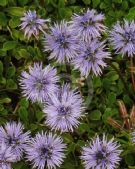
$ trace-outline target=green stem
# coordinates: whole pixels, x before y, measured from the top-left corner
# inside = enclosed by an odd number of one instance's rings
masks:
[[[131,99],[135,102],[135,97],[134,93],[131,93],[127,84],[123,77],[123,76],[119,70],[115,65],[110,62],[109,64],[118,74],[121,80],[122,81],[125,88],[127,92],[127,93]]]

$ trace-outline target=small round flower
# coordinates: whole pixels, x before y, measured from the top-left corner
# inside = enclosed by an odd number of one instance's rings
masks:
[[[63,160],[65,157],[64,150],[65,152],[66,145],[64,144],[62,139],[55,134],[54,135],[51,133],[45,133],[44,135],[43,131],[40,135],[40,133],[36,134],[35,138],[33,138],[29,141],[28,145],[29,145],[27,149],[26,150],[27,157],[28,161],[31,161],[33,165],[33,168],[43,169],[46,167],[49,169],[60,167],[61,163],[62,165]]]
[[[19,122],[20,123],[13,122],[9,122],[8,124],[7,122],[3,128],[1,125],[0,130],[0,143],[4,142],[6,145],[6,146],[11,148],[12,152],[16,157],[16,161],[17,161],[21,160],[23,153],[26,147],[26,143],[30,137],[29,136],[30,132],[27,132],[23,133],[23,129],[24,129],[23,125]]]
[[[102,71],[103,68],[107,66],[107,64],[103,61],[107,58],[110,58],[110,53],[106,51],[106,48],[104,42],[99,42],[98,39],[94,39],[92,40],[91,40],[83,42],[82,43],[80,47],[80,51],[78,55],[75,59],[74,58],[72,62],[73,64],[75,69],[79,69],[81,73],[81,76],[86,76],[86,78],[89,74],[91,72],[96,75],[96,76],[101,75]]]
[[[5,143],[3,142],[2,141],[0,148],[0,168],[3,169],[12,169],[11,164],[15,162],[16,161],[16,157],[15,154],[12,153],[11,147],[7,147]]]
[[[35,101],[41,102],[45,101],[48,97],[58,89],[57,83],[59,79],[60,78],[56,75],[58,71],[49,65],[44,68],[42,67],[42,63],[34,63],[34,65],[32,68],[30,65],[29,69],[29,73],[28,73],[25,71],[22,72],[22,76],[20,80],[20,85],[22,89],[22,94],[33,102],[37,102]]]
[[[57,62],[61,63],[68,62],[77,55],[77,50],[79,46],[78,44],[78,40],[74,33],[73,33],[71,28],[66,21],[61,21],[60,24],[54,24],[54,26],[50,28],[50,34],[46,34],[45,36],[44,43],[45,43],[44,48],[45,51],[49,51],[51,52],[49,58],[51,59],[53,58],[57,60]]]
[[[27,11],[28,12],[24,13],[24,18],[23,16],[20,20],[23,22],[20,25],[21,29],[24,30],[24,35],[27,36],[28,40],[33,34],[35,37],[35,38],[39,38],[38,37],[40,31],[44,33],[44,29],[48,29],[47,28],[46,22],[50,21],[48,19],[44,20],[46,19],[41,19],[37,16],[36,11],[29,11],[31,10]]]
[[[133,57],[133,56],[135,53],[135,25],[134,21],[131,22],[124,20],[123,24],[122,24],[119,22],[116,23],[116,25],[114,25],[112,31],[110,33],[110,38],[109,38],[111,43],[112,43],[113,46],[116,51],[116,53],[122,54],[122,56],[126,55],[126,53],[129,57]]]
[[[96,10],[93,9],[91,10],[88,9],[85,14],[79,15],[75,14],[73,15],[71,23],[72,23],[72,27],[74,31],[75,32],[81,37],[82,37],[83,40],[87,40],[91,38],[100,37],[102,32],[105,32],[106,28],[103,24],[104,19],[104,15],[102,14],[98,14]]]
[[[107,139],[105,135],[104,134],[102,139],[98,136],[90,142],[88,146],[83,147],[81,158],[83,161],[83,162],[85,169],[114,169],[118,167],[120,159],[120,155],[122,151],[123,150],[119,150],[120,145],[116,142],[115,142],[113,138],[111,140],[107,141]]]
[[[82,113],[84,109],[83,104],[83,100],[81,96],[78,91],[72,90],[71,90],[69,85],[66,84],[62,86],[58,93],[51,97],[51,102],[47,102],[49,103],[45,106],[44,111],[46,115],[46,119],[45,123],[49,126],[50,126],[52,130],[59,130],[62,132],[74,131],[72,129],[78,127],[79,123],[79,119],[83,116],[83,113]]]

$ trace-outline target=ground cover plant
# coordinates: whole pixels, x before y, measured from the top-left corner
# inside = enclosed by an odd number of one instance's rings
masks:
[[[35,168],[42,169],[46,168],[51,169],[59,168],[64,169],[135,169],[135,163],[135,76],[135,61],[134,57],[135,53],[135,0],[29,0],[0,0],[0,169],[28,169]]]

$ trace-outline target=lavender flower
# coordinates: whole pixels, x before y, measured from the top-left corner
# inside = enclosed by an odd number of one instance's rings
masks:
[[[27,155],[27,159],[32,162],[33,166],[33,168],[43,169],[46,167],[49,169],[55,168],[60,166],[62,164],[63,160],[64,157],[65,159],[64,151],[66,147],[66,145],[64,144],[62,139],[56,135],[51,133],[47,134],[46,132],[44,135],[43,131],[40,135],[40,133],[36,134],[35,138],[33,138],[29,141],[29,145],[26,151]]]
[[[0,168],[3,169],[11,169],[12,167],[11,168],[11,163],[15,162],[16,161],[16,157],[12,152],[11,147],[7,147],[6,144],[5,145],[2,141],[0,148]]]
[[[84,109],[83,105],[83,101],[80,94],[76,91],[75,90],[71,90],[69,85],[66,84],[62,86],[58,93],[51,97],[51,102],[48,103],[45,107],[44,111],[46,114],[46,124],[51,127],[52,130],[59,130],[62,132],[74,131],[73,130],[73,128],[76,128],[79,124],[79,118],[83,116],[82,113]]]
[[[50,51],[51,53],[49,57],[50,59],[54,58],[60,63],[64,63],[66,61],[70,62],[69,61],[76,56],[77,56],[77,50],[79,46],[78,45],[78,40],[74,33],[73,33],[71,28],[68,24],[67,22],[63,21],[62,20],[60,24],[54,24],[54,27],[49,28],[51,29],[51,30],[50,34],[46,34],[44,41],[45,43],[45,51]]]
[[[57,72],[58,71],[49,65],[45,67],[47,68],[42,69],[42,64],[36,63],[34,63],[34,67],[29,66],[29,73],[28,73],[24,71],[22,73],[22,78],[20,80],[20,85],[23,91],[23,95],[25,96],[33,102],[37,101],[42,102],[47,99],[49,95],[50,95],[54,92],[57,91],[57,87],[58,88],[56,83],[58,82],[59,78],[60,77],[56,76]]]
[[[114,25],[112,30],[110,34],[110,40],[113,46],[116,51],[116,53],[122,54],[122,56],[126,55],[126,53],[129,57],[133,57],[133,56],[135,53],[135,25],[134,21],[131,22],[124,20],[124,23],[122,24],[119,23],[121,22],[117,22],[116,25]]]
[[[103,68],[107,66],[107,64],[103,61],[107,58],[111,58],[109,57],[110,53],[106,51],[106,50],[104,42],[99,42],[98,39],[94,39],[86,42],[83,42],[80,48],[80,52],[76,58],[72,61],[73,64],[75,69],[79,69],[81,73],[81,76],[86,76],[86,78],[89,74],[91,72],[96,75],[96,76],[101,75],[102,71]]]
[[[81,37],[82,37],[83,40],[87,40],[91,38],[100,37],[102,32],[105,32],[106,28],[103,24],[104,16],[103,14],[97,14],[97,11],[93,9],[91,10],[88,9],[87,12],[81,15],[74,14],[74,16],[72,18],[72,27],[74,31],[75,32]]]
[[[118,149],[120,146],[116,141],[115,143],[113,138],[109,141],[107,141],[107,139],[105,135],[104,134],[102,139],[100,139],[99,136],[98,136],[89,143],[89,146],[87,146],[83,147],[82,155],[81,158],[85,167],[85,169],[112,169],[117,168],[118,165],[120,160],[120,157],[119,157],[122,151]]]
[[[27,36],[28,40],[33,34],[35,37],[35,38],[39,38],[38,37],[40,31],[44,33],[44,29],[48,29],[47,28],[46,22],[50,21],[48,19],[44,20],[46,19],[41,19],[37,16],[36,11],[29,11],[31,10],[27,11],[28,12],[24,13],[24,18],[23,16],[20,20],[23,22],[20,25],[21,29],[25,30],[24,31],[24,35]]]
[[[8,148],[9,147],[10,147],[14,156],[16,156],[16,161],[17,161],[21,160],[24,150],[26,147],[26,142],[28,141],[29,137],[29,132],[23,133],[23,129],[24,129],[23,125],[19,122],[20,123],[13,122],[9,122],[11,123],[7,123],[4,127],[0,127],[0,143],[4,142]]]

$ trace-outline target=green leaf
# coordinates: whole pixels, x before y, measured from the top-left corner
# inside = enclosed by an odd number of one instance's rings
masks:
[[[28,58],[30,56],[29,51],[28,53],[26,49],[20,49],[19,52],[20,57],[23,58]]]
[[[6,11],[12,16],[12,15],[15,16],[19,16],[19,17],[23,16],[25,11],[24,8],[18,7],[10,7],[9,9],[8,7]]]
[[[9,98],[2,98],[4,99],[0,99],[0,103],[6,103],[6,104],[11,102],[11,99]]]
[[[6,26],[7,22],[7,20],[6,15],[2,12],[0,12],[0,25],[2,26]]]
[[[100,0],[92,0],[93,6],[93,8],[95,8],[100,4]]]
[[[24,122],[27,122],[28,120],[28,112],[26,108],[22,106],[21,106],[18,111],[19,111],[19,115],[20,119]]]
[[[29,104],[29,101],[25,99],[27,98],[22,98],[20,101],[20,105],[26,108],[28,108]]]
[[[99,110],[95,110],[91,112],[90,115],[90,119],[93,120],[100,120],[101,116],[101,112]]]
[[[6,6],[7,4],[7,0],[0,0],[0,6]]]
[[[134,154],[128,154],[125,156],[125,160],[127,165],[132,165],[130,166],[135,165],[134,158]]]
[[[10,78],[14,76],[16,71],[15,67],[13,65],[11,68],[10,66],[7,70],[7,77]]]
[[[0,77],[2,77],[3,69],[3,64],[0,60]]]
[[[4,43],[3,46],[3,50],[5,51],[13,49],[17,46],[17,42],[15,41],[8,41]]]
[[[92,0],[83,0],[84,4],[86,5],[90,5],[91,1]]]
[[[19,26],[20,22],[20,18],[16,17],[12,17],[12,19],[10,19],[9,24],[11,28],[15,28]]]
[[[6,85],[7,88],[10,89],[17,89],[17,85],[12,79],[8,79]]]

